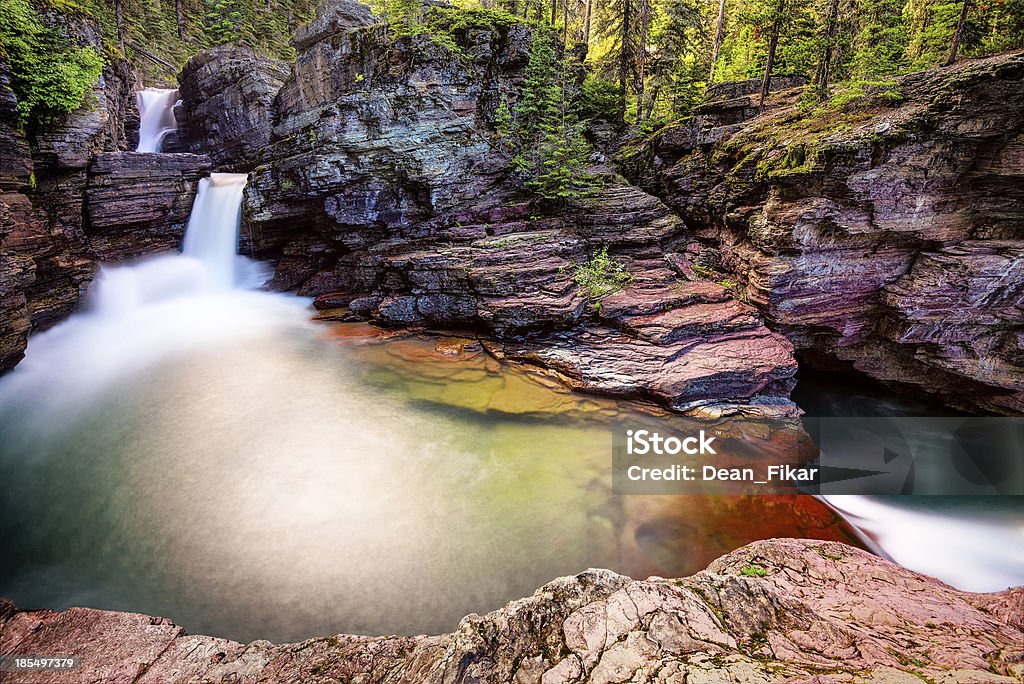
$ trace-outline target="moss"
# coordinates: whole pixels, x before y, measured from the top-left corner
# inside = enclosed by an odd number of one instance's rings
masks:
[[[843,556],[837,554],[833,554],[825,551],[822,547],[818,546],[813,548],[818,554],[827,559],[835,561],[843,560]]]
[[[692,272],[700,278],[707,280],[710,280],[714,276],[714,272],[711,268],[699,264],[693,263],[691,267]]]
[[[97,49],[77,44],[60,30],[44,25],[39,17],[46,8],[29,0],[0,0],[0,55],[8,61],[11,73],[11,87],[17,97],[20,120],[23,125],[35,120],[42,120],[68,114],[88,104],[88,99],[102,72],[103,59]]]
[[[742,576],[749,577],[764,577],[768,575],[768,570],[762,566],[757,564],[750,564],[741,568],[740,573]]]
[[[701,587],[692,585],[682,585],[687,589],[694,593],[708,608],[717,618],[720,624],[724,627],[726,626],[726,617],[724,613],[717,605],[713,603]]]

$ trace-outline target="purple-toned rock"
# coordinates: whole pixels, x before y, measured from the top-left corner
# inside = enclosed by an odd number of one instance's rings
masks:
[[[859,370],[893,386],[914,389],[966,410],[1018,414],[1024,411],[1024,368],[1020,226],[1024,221],[1024,109],[1006,103],[1024,101],[1024,53],[1019,52],[898,77],[892,86],[874,86],[840,110],[800,111],[795,90],[775,93],[761,118],[714,101],[698,110],[696,118],[660,134],[623,164],[630,175],[680,213],[705,243],[721,252],[721,274],[741,281],[746,295],[810,362]]]
[[[146,684],[207,681],[399,684],[636,682],[718,682],[838,684],[859,682],[885,684],[931,681],[947,684],[1013,684],[1024,680],[1023,587],[995,594],[968,594],[860,550],[834,542],[774,538],[745,546],[713,562],[706,570],[687,578],[634,580],[605,570],[591,570],[549,582],[534,594],[488,614],[466,616],[453,634],[379,637],[339,635],[280,645],[259,641],[245,645],[213,637],[188,635],[165,619],[79,608],[61,612],[19,610],[0,598],[0,654],[64,654],[82,657],[81,671],[18,675],[24,684],[131,681]]]
[[[796,410],[788,398],[797,368],[790,343],[783,337],[765,329],[755,314],[750,327],[730,330],[715,325],[714,335],[694,329],[671,340],[654,340],[614,329],[594,327],[503,344],[505,357],[553,368],[581,389],[605,394],[651,399],[680,411],[699,413],[711,410],[717,412],[744,407],[745,411],[774,417],[796,415]]]
[[[148,254],[179,249],[200,178],[209,174],[211,167],[210,159],[203,155],[111,152],[98,155],[90,168],[87,190],[88,242],[90,251],[101,261],[115,263]]]

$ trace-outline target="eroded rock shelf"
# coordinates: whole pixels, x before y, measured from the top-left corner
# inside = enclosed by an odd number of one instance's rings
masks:
[[[87,682],[303,682],[421,683],[718,682],[833,684],[844,682],[976,684],[1010,684],[1024,679],[1024,587],[995,594],[968,594],[854,548],[833,542],[778,539],[752,543],[713,562],[706,570],[687,578],[634,580],[603,569],[551,581],[534,594],[486,615],[468,615],[453,633],[436,636],[367,637],[340,634],[281,646],[262,641],[242,644],[209,636],[189,635],[168,619],[79,608],[62,611],[18,611],[10,602],[0,602],[0,652],[77,654],[84,657],[80,672],[27,676],[18,681],[83,684]]]

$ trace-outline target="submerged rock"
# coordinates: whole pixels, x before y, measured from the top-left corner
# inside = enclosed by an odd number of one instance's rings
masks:
[[[379,637],[340,635],[280,645],[258,640],[247,645],[213,637],[189,635],[164,618],[77,608],[61,612],[20,610],[0,599],[0,653],[61,653],[83,657],[81,671],[25,675],[23,682],[133,681],[139,682],[256,681],[295,682],[578,682],[813,682],[817,683],[941,681],[950,684],[1024,682],[1024,587],[993,594],[968,594],[857,549],[839,543],[789,539],[753,542],[713,562],[706,570],[687,578],[635,580],[601,569],[555,580],[533,594],[489,614],[465,616],[456,632],[437,636]]]

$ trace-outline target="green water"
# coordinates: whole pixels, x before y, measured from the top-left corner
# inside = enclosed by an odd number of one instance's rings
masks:
[[[381,342],[359,337],[365,330],[287,324],[287,330],[195,345],[132,365],[114,355],[109,373],[99,358],[79,358],[82,349],[105,349],[105,345],[78,332],[41,341],[33,362],[0,383],[0,477],[5,483],[0,508],[0,529],[8,550],[0,559],[0,592],[24,608],[86,606],[166,615],[192,633],[282,641],[335,633],[436,633],[454,629],[464,614],[495,609],[558,576],[601,566],[639,577],[687,575],[717,556],[756,538],[786,535],[849,539],[834,515],[811,498],[619,497],[611,495],[609,420],[672,421],[638,406],[571,394],[549,378],[499,365],[479,349],[421,339]],[[58,356],[78,362],[58,370],[49,361]]]

